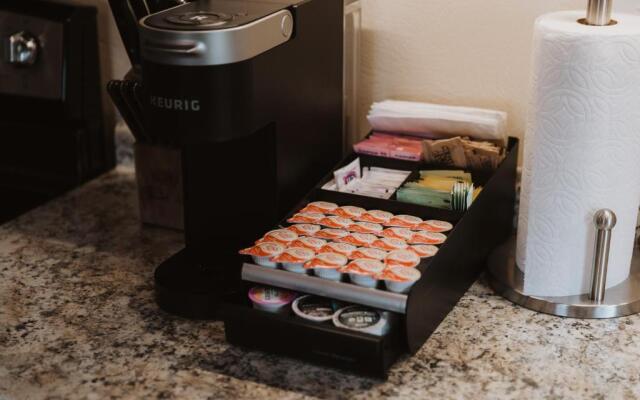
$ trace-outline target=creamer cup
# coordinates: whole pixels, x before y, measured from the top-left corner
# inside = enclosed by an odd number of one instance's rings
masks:
[[[290,230],[286,229],[278,229],[267,232],[258,242],[273,241],[280,243],[286,246],[287,245],[298,238],[298,234]]]
[[[389,221],[393,217],[392,213],[380,210],[370,210],[358,217],[353,219],[364,222],[370,222],[374,223],[383,224]]]
[[[292,247],[286,249],[280,254],[272,259],[272,261],[279,262],[285,270],[292,272],[305,274],[308,271],[304,268],[304,264],[315,256],[315,252],[313,250],[303,247]]]
[[[358,218],[363,215],[366,211],[364,208],[352,206],[342,206],[335,210],[335,214],[342,217],[351,219]]]
[[[316,212],[326,214],[333,214],[338,207],[338,205],[334,203],[322,201],[316,201],[307,204],[300,212]]]
[[[386,265],[390,267],[397,266],[413,268],[420,264],[420,257],[414,252],[405,248],[404,250],[395,250],[389,253],[385,259]]]
[[[313,236],[322,228],[318,225],[305,223],[301,223],[299,224],[295,224],[285,228],[294,232],[300,236]]]
[[[382,275],[384,279],[385,285],[389,291],[397,293],[408,293],[413,285],[420,279],[421,275],[420,270],[413,268],[408,268],[400,266],[395,266],[387,269]]]
[[[348,273],[351,281],[356,285],[369,288],[375,288],[378,283],[377,275],[385,269],[385,265],[380,261],[369,259],[357,259],[348,264],[342,271]]]
[[[423,222],[421,218],[409,215],[396,215],[384,224],[385,226],[396,227],[402,227],[411,229]]]
[[[433,220],[426,220],[416,226],[416,230],[421,230],[435,232],[445,232],[449,231],[453,229],[453,225],[447,221]]]
[[[285,246],[277,242],[264,241],[259,243],[252,247],[240,251],[239,253],[245,255],[250,255],[255,263],[262,266],[270,268],[277,268],[277,263],[271,260],[273,257],[277,256],[285,250]]]
[[[341,268],[347,264],[348,260],[346,256],[336,253],[321,253],[316,255],[313,259],[305,263],[305,268],[313,270],[315,275],[321,278],[336,281],[340,281],[342,278]]]
[[[414,244],[428,244],[435,245],[442,244],[446,239],[446,235],[440,233],[425,231],[419,231],[414,233],[412,237],[409,241],[409,243]]]

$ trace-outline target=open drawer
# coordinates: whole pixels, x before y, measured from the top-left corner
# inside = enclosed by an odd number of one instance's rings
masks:
[[[241,274],[247,288],[256,284],[268,285],[323,296],[392,312],[393,318],[390,331],[383,336],[376,336],[339,328],[330,323],[321,324],[305,321],[294,314],[280,315],[254,309],[245,292],[230,298],[222,307],[227,340],[233,344],[294,357],[368,375],[385,376],[390,366],[402,353],[416,353],[456,304],[484,268],[486,259],[491,250],[506,239],[513,225],[518,139],[510,138],[507,156],[495,172],[472,171],[474,182],[483,186],[483,190],[466,212],[456,212],[400,202],[393,198],[386,200],[320,189],[331,177],[331,173],[284,219],[280,226],[287,226],[287,218],[311,201],[323,200],[343,205],[352,205],[370,209],[380,209],[396,214],[409,214],[425,219],[437,219],[451,222],[454,226],[434,257],[422,259],[418,267],[422,276],[405,296],[381,290],[361,288],[349,283],[326,281],[317,277],[261,267],[248,262],[243,265]],[[374,157],[361,157],[362,166],[375,166],[416,171],[430,167],[418,163],[391,160]],[[346,157],[342,165],[349,163],[355,156]]]

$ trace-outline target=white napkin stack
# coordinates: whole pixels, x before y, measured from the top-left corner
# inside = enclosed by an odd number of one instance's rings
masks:
[[[434,139],[447,138],[457,136],[468,136],[473,139],[491,141],[504,145],[507,139],[506,129],[507,113],[499,111],[476,108],[451,106],[405,101],[386,100],[378,103],[373,103],[368,115],[368,120],[374,131],[402,133]]]

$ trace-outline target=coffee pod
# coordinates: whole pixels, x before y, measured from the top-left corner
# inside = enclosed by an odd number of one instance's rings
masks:
[[[261,242],[252,247],[240,251],[239,253],[245,255],[250,255],[255,263],[262,266],[270,268],[277,268],[277,262],[271,260],[272,258],[279,255],[285,250],[285,246],[277,242],[272,242],[264,241],[266,242]]]
[[[411,287],[420,279],[421,275],[420,271],[415,268],[408,268],[401,266],[394,266],[386,269],[379,277],[384,280],[386,286],[389,291],[397,293],[408,293]]]
[[[272,287],[257,286],[250,289],[248,294],[249,298],[253,303],[253,307],[257,309],[273,313],[285,313],[289,311],[289,306],[298,295],[294,292]]]
[[[280,263],[285,270],[296,273],[301,273],[303,274],[307,272],[303,265],[315,256],[315,251],[302,247],[291,247],[286,249],[280,254],[272,258],[272,261]]]
[[[311,321],[320,323],[322,322],[331,321],[336,310],[335,305],[337,304],[330,299],[312,295],[307,295],[297,298],[293,303],[292,308],[295,314],[301,318]]]
[[[377,275],[385,269],[385,265],[380,261],[368,259],[357,259],[348,264],[342,271],[349,274],[351,282],[359,286],[370,288],[375,288],[378,283]]]
[[[357,305],[345,307],[339,310],[333,315],[333,322],[336,327],[352,330],[379,336],[386,334],[389,330],[390,326],[390,317],[388,312],[380,311],[362,306]]]
[[[329,280],[338,281],[342,280],[342,272],[339,270],[346,265],[348,261],[347,257],[341,254],[335,253],[320,253],[311,260],[305,263],[305,268],[313,271],[315,275],[321,278]]]

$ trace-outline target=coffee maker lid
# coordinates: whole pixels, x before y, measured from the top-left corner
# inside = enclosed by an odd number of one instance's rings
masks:
[[[199,0],[194,2],[184,4],[149,16],[143,19],[143,25],[148,27],[165,30],[186,31],[205,31],[229,29],[246,25],[282,10],[301,1],[293,0]]]
[[[209,66],[231,64],[253,58],[290,40],[293,35],[295,27],[294,16],[289,8],[307,0],[198,0],[148,16],[140,20],[140,39],[142,59],[160,64],[180,66]]]

